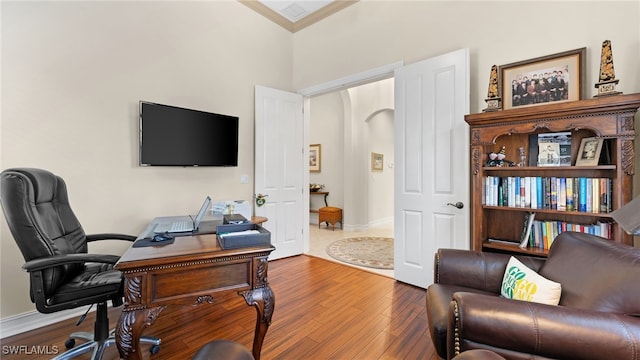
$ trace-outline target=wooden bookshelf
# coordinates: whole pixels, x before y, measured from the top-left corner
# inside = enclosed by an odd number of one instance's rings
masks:
[[[487,176],[506,177],[568,177],[610,178],[612,186],[611,204],[613,211],[631,201],[633,196],[632,179],[634,172],[633,162],[635,147],[634,142],[636,134],[634,124],[636,114],[640,105],[640,94],[630,94],[518,108],[508,110],[465,115],[465,120],[470,125],[471,177],[471,249],[481,251],[491,251],[540,256],[546,256],[548,250],[537,248],[519,248],[524,218],[527,212],[536,212],[536,220],[561,221],[587,225],[601,221],[612,222],[611,237],[613,241],[633,245],[633,238],[625,233],[613,220],[609,213],[599,213],[485,205],[483,181]],[[530,159],[530,134],[571,132],[571,166],[532,166]],[[606,143],[598,166],[574,166],[582,139],[587,137],[601,137]],[[501,167],[487,166],[489,152],[499,152],[504,145],[506,159],[518,163],[520,159],[519,148],[523,147],[527,156],[526,166]],[[489,238],[508,242],[489,242]]]

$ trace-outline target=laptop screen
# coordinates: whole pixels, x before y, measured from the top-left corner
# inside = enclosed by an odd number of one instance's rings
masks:
[[[194,224],[194,230],[197,230],[205,214],[209,207],[211,202],[211,197],[207,196],[195,219]]]

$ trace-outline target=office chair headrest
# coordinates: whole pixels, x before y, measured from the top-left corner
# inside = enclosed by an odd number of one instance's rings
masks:
[[[13,168],[3,171],[3,176],[9,176],[13,175],[26,177],[31,182],[34,192],[33,196],[35,204],[53,201],[56,191],[56,189],[60,183],[64,184],[63,180],[49,171],[41,169],[31,168]],[[55,186],[50,186],[50,184],[55,184]]]

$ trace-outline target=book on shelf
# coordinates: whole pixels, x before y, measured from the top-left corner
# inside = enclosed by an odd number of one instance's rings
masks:
[[[565,187],[566,193],[566,210],[569,211],[575,211],[574,190],[574,182],[575,178],[566,178],[566,183]]]
[[[557,210],[562,211],[567,211],[567,197],[566,178],[557,178],[558,184],[558,191]]]
[[[507,177],[485,176],[483,180],[483,204],[489,206],[554,210],[563,212],[567,211],[593,213],[608,213],[612,211],[611,203],[612,193],[612,178],[591,178],[581,177],[577,178],[553,177]]]
[[[522,248],[526,248],[529,245],[531,236],[531,232],[533,224],[535,217],[535,213],[531,212],[526,214],[525,213],[523,228],[519,246]]]
[[[570,231],[587,233],[611,239],[612,233],[612,228],[611,223],[607,222],[599,221],[593,224],[580,224],[554,220],[534,220],[531,230],[533,234],[529,241],[529,247],[544,249],[548,249],[552,244],[554,239],[561,233],[566,231]]]

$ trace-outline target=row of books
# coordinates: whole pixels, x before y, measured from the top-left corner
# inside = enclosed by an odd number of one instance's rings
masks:
[[[489,206],[500,206],[521,208],[546,209],[561,211],[571,211],[595,213],[607,213],[612,211],[612,178],[596,178],[576,177],[572,178],[556,177],[508,177],[486,176],[483,180],[483,204]]]
[[[559,221],[542,221],[534,220],[536,213],[530,213],[525,218],[525,224],[523,230],[521,241],[519,246],[523,248],[537,248],[547,250],[559,234],[566,231],[571,231],[587,233],[611,239],[611,235],[612,227],[611,223],[605,222],[599,222],[590,225],[576,224]]]

